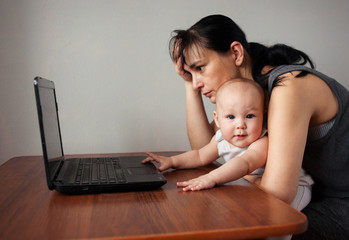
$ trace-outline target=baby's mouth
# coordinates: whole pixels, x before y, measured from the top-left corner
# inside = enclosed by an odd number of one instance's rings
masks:
[[[235,137],[239,139],[245,138],[247,135],[243,134],[236,134]]]

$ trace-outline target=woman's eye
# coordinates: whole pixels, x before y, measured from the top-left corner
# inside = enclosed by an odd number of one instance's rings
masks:
[[[199,71],[203,71],[204,67],[202,66],[198,66],[197,69]]]
[[[230,115],[226,117],[229,119],[234,119],[236,117],[234,115]]]
[[[252,114],[249,114],[245,117],[249,119],[250,119],[256,116]]]

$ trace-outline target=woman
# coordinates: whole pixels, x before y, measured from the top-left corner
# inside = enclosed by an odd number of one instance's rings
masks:
[[[269,90],[268,125],[269,144],[267,162],[264,175],[261,179],[249,179],[288,204],[292,202],[296,194],[302,165],[314,179],[313,199],[303,211],[308,217],[309,225],[308,230],[303,234],[294,236],[294,239],[349,239],[349,94],[347,90],[334,80],[314,70],[312,62],[306,54],[302,52],[285,45],[278,45],[267,47],[257,43],[248,43],[244,33],[230,18],[220,15],[212,15],[202,19],[187,30],[176,30],[170,42],[170,53],[177,72],[185,81],[187,125],[188,136],[193,149],[197,149],[208,143],[217,129],[213,122],[209,124],[202,101],[201,94],[209,98],[211,102],[215,103],[216,90],[225,82],[235,78],[245,78],[256,81],[263,87]],[[311,68],[305,67],[308,63]]]

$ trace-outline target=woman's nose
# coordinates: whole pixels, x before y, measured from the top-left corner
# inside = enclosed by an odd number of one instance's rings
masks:
[[[199,90],[203,87],[203,83],[197,78],[198,77],[194,75],[196,74],[192,75],[192,79],[193,87],[195,90]]]

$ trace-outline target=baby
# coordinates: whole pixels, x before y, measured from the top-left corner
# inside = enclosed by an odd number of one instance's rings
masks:
[[[189,168],[194,168],[207,165],[218,159],[219,157],[223,157],[226,163],[214,170],[200,177],[186,181],[177,183],[178,186],[183,188],[183,191],[192,191],[211,188],[219,184],[223,184],[240,178],[255,171],[265,165],[267,157],[268,141],[267,136],[264,136],[266,132],[263,127],[265,110],[264,92],[258,84],[251,80],[239,79],[235,79],[224,84],[218,90],[216,96],[216,111],[214,111],[214,120],[216,124],[220,129],[206,146],[198,150],[194,150],[178,155],[170,157],[159,156],[151,153],[147,153],[149,157],[142,162],[154,160],[160,164],[159,170],[163,171],[170,168],[182,169]]]

